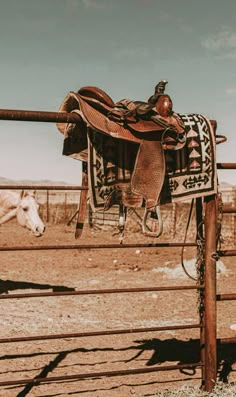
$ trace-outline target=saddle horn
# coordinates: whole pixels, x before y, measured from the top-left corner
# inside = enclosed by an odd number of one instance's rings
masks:
[[[161,95],[163,95],[165,91],[165,87],[168,82],[167,80],[161,80],[155,87],[155,91],[153,95],[148,99],[148,102],[154,106]]]

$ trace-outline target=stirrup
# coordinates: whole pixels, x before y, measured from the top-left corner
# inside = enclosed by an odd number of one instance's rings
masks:
[[[119,221],[118,225],[119,235],[120,244],[124,243],[123,242],[124,236],[125,225],[127,214],[127,209],[124,205],[120,204],[119,207]]]
[[[163,223],[161,214],[160,207],[158,204],[155,208],[155,210],[157,217],[159,226],[157,232],[151,232],[147,225],[147,218],[149,213],[152,212],[145,207],[144,218],[143,216],[142,227],[142,231],[146,236],[153,237],[157,238],[158,237],[162,234],[163,230]]]

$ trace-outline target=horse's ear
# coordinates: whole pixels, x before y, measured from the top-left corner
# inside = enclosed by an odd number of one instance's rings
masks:
[[[34,191],[31,191],[31,196],[34,197],[36,196],[36,190],[32,190]]]
[[[23,189],[20,194],[20,196],[21,200],[24,196],[25,195],[25,191]]]

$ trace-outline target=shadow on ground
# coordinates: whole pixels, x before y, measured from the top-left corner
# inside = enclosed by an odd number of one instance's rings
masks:
[[[133,345],[123,348],[107,347],[99,348],[95,347],[90,349],[80,348],[55,352],[42,352],[23,354],[7,355],[0,357],[1,361],[7,360],[22,359],[25,361],[32,357],[53,355],[55,357],[43,367],[38,369],[39,373],[34,379],[46,378],[51,373],[58,367],[71,367],[80,366],[88,367],[105,364],[109,366],[109,370],[112,371],[112,363],[117,363],[117,360],[97,362],[93,360],[89,365],[87,361],[83,363],[83,354],[87,355],[88,353],[92,354],[98,352],[124,352],[127,357],[128,350],[133,354],[127,359],[118,360],[122,364],[122,369],[124,369],[126,363],[135,362],[140,361],[140,356],[144,353],[150,352],[150,358],[145,360],[145,367],[149,366],[157,366],[166,362],[176,364],[192,364],[200,362],[200,343],[199,339],[193,339],[186,341],[175,339],[162,340],[156,339],[149,339],[135,340]],[[232,343],[226,344],[221,344],[219,340],[217,344],[218,358],[218,380],[227,383],[229,375],[233,369],[233,364],[236,363],[236,344]],[[15,397],[26,397],[33,388],[37,386],[37,382],[25,384],[22,389]],[[63,365],[63,360],[70,355],[80,353],[80,363],[71,365]],[[189,369],[180,369],[180,373],[186,376],[181,381],[192,379],[196,373],[197,366]],[[97,392],[102,389],[98,387],[97,389],[89,390],[78,390],[70,395]],[[127,386],[126,380],[115,388]],[[47,397],[52,397],[59,396],[63,394],[53,394],[47,394]],[[132,387],[143,385],[144,384],[135,382]],[[106,390],[111,390],[115,387],[112,386]],[[165,383],[157,381],[153,383]],[[15,389],[15,386],[9,389]],[[171,380],[166,381],[171,383]],[[97,374],[96,379],[99,378]],[[20,372],[19,370],[14,372]],[[69,382],[69,380],[63,382]]]
[[[20,281],[4,280],[0,279],[0,294],[7,293],[10,291],[28,289],[46,290],[50,289],[54,292],[70,291],[74,291],[76,289],[74,288],[67,287],[65,286],[57,285],[45,284],[28,282]]]

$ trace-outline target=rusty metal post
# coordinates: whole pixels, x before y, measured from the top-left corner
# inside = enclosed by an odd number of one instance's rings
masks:
[[[233,239],[235,245],[236,243],[236,217],[234,213],[233,215]],[[235,207],[236,205],[236,190],[233,190],[233,207]]]
[[[197,267],[198,273],[198,281],[199,285],[203,287],[205,280],[205,267],[203,255],[203,232],[204,234],[203,227],[203,198],[196,198],[196,217],[197,239],[197,256],[198,260],[197,264],[198,268]],[[199,288],[198,295],[199,293],[199,323],[201,324],[200,331],[200,351],[201,363],[203,364],[201,368],[202,378],[202,387],[205,387],[205,311],[204,292],[204,288]]]
[[[205,390],[209,392],[213,389],[216,381],[217,371],[217,353],[216,330],[216,261],[213,254],[216,252],[216,196],[212,195],[205,198]]]

